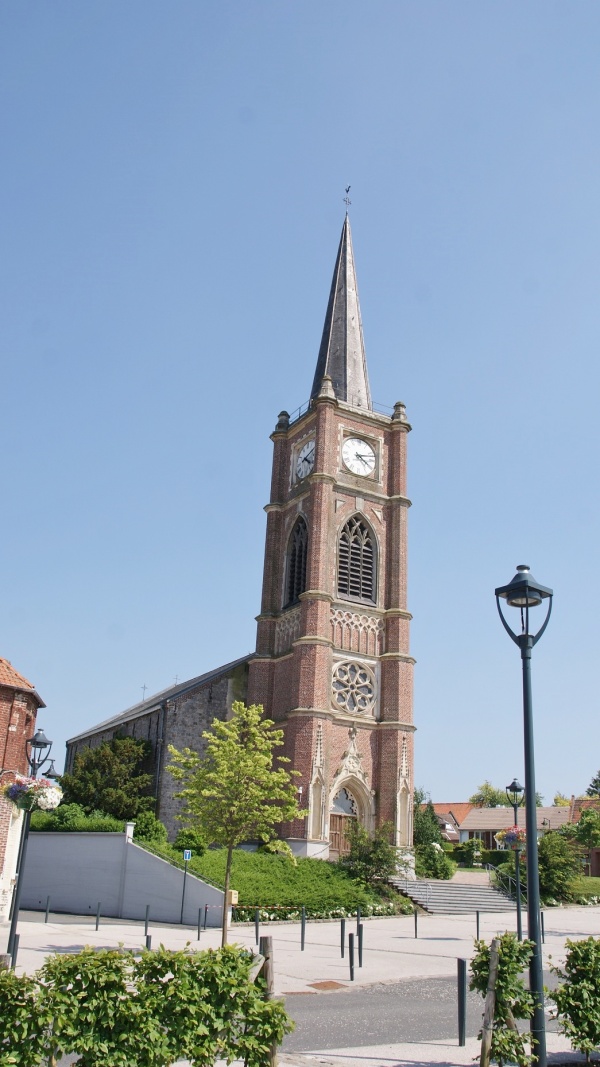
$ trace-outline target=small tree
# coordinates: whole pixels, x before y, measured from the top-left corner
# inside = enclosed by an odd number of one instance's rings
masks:
[[[568,797],[560,792],[557,792],[553,799],[553,806],[559,806],[564,807],[570,805],[570,801]]]
[[[592,779],[588,788],[586,792],[588,796],[600,796],[600,769]]]
[[[349,820],[350,825],[347,832],[351,852],[340,860],[340,865],[346,869],[352,877],[369,885],[384,885],[390,877],[396,873],[398,864],[397,850],[391,842],[393,835],[393,826],[390,822],[384,824],[371,836],[363,826],[353,820]]]
[[[223,910],[222,944],[227,942],[227,906],[233,850],[242,843],[254,839],[267,841],[275,836],[274,829],[278,823],[292,820],[301,814],[298,808],[297,791],[292,778],[299,773],[274,764],[290,763],[286,757],[274,756],[274,749],[283,744],[283,731],[275,728],[271,720],[263,718],[263,708],[259,705],[246,706],[240,701],[232,705],[232,718],[227,721],[214,720],[210,729],[202,734],[207,744],[204,758],[188,748],[180,751],[169,745],[172,762],[168,770],[183,787],[176,795],[185,801],[180,820],[198,831],[203,839],[227,849],[225,877],[225,902]]]
[[[438,820],[429,795],[422,789],[415,789],[414,793],[413,814],[413,839],[414,845],[428,845],[434,842],[441,845],[443,840]]]
[[[88,813],[101,811],[120,819],[135,819],[139,813],[153,810],[155,801],[151,793],[153,775],[148,772],[148,763],[152,753],[150,742],[130,737],[117,737],[94,748],[85,748],[75,756],[73,771],[62,776],[61,783],[65,804],[78,804]]]
[[[506,790],[495,787],[487,780],[479,786],[477,791],[469,798],[469,802],[478,807],[492,808],[509,806]],[[541,806],[543,802],[543,798],[541,794],[536,792],[536,806]]]
[[[542,898],[551,898],[559,900],[568,900],[572,898],[574,879],[581,869],[580,851],[577,844],[564,835],[554,831],[550,831],[542,836],[538,843],[539,885]]]
[[[593,848],[600,847],[600,813],[598,810],[589,808],[582,811],[580,818],[575,827],[574,837],[581,844],[587,848]]]

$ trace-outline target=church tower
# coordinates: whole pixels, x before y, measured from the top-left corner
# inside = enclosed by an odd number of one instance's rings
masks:
[[[373,410],[368,379],[349,219],[345,216],[310,400],[296,418],[282,411],[272,436],[274,451],[270,503],[265,507],[268,515],[261,613],[258,617],[256,654],[249,663],[248,702],[263,703],[266,714],[284,729],[286,755],[301,774],[302,804],[309,815],[284,827],[283,832],[297,854],[335,858],[346,850],[348,819],[358,819],[369,831],[386,822],[393,823],[398,847],[412,844],[413,743],[412,674],[414,662],[409,653],[410,614],[407,609],[407,537],[406,452],[408,424],[403,403],[396,403],[390,416]]]

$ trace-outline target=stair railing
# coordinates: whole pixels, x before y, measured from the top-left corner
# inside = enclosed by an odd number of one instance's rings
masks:
[[[492,864],[486,863],[485,868],[488,872],[489,881],[491,885],[498,889],[511,899],[516,901],[516,882],[515,878],[506,872],[501,872]],[[521,900],[526,901],[527,895],[526,886],[521,883],[520,888]]]

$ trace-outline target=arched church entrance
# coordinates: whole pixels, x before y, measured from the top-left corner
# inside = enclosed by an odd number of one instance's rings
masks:
[[[349,829],[352,823],[358,823],[359,811],[356,799],[348,788],[342,787],[334,796],[331,805],[329,816],[329,834],[330,858],[335,859],[348,854],[350,850]]]

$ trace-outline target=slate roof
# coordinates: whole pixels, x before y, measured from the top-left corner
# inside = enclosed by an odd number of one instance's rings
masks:
[[[474,807],[460,825],[461,831],[498,831],[514,824],[514,813],[512,807],[507,807],[486,808]],[[569,822],[569,807],[565,806],[537,807],[537,828],[541,831],[550,829],[554,830]],[[525,810],[522,805],[518,810],[518,825],[525,828]]]
[[[68,740],[67,745],[109,728],[114,727],[146,714],[157,709],[167,701],[191,691],[213,680],[247,662],[252,658],[252,653],[199,676],[177,684],[157,693],[146,699],[126,709],[120,713],[89,728]]]
[[[0,685],[20,691],[28,692],[35,697],[39,707],[47,707],[37,692],[33,684],[16,670],[8,660],[0,657]]]
[[[319,395],[323,378],[327,374],[331,379],[334,392],[337,398],[355,406],[372,410],[372,405],[368,377],[349,218],[346,214],[334,271],[311,396],[313,398]]]

